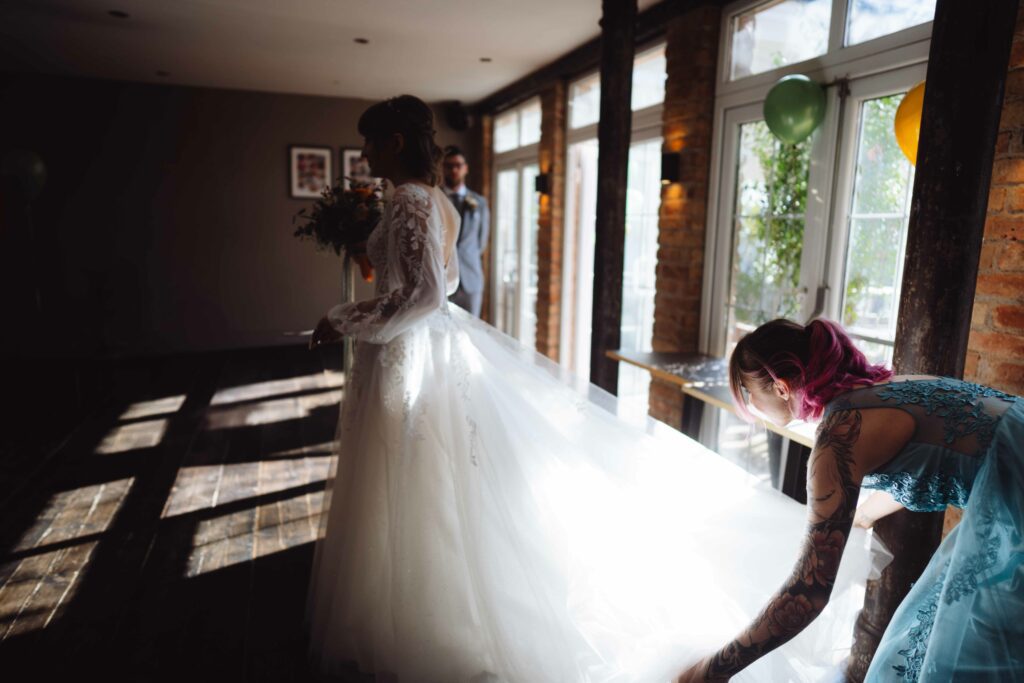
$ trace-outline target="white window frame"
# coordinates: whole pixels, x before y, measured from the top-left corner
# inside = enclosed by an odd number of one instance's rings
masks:
[[[581,275],[570,261],[575,253],[575,231],[563,229],[562,303],[560,313],[560,348],[565,349],[569,343],[575,341],[572,337],[576,314],[575,301],[568,296],[580,287],[593,284],[581,282]],[[663,119],[664,101],[632,112],[630,145],[663,135]],[[568,127],[569,116],[566,116],[566,152],[575,143],[598,138],[598,122],[574,129]],[[668,45],[663,38],[634,51],[636,57]],[[592,70],[573,79],[566,89],[566,96],[571,97],[573,84],[591,78],[600,71]],[[567,178],[565,183],[564,212],[565,219],[569,220],[570,194],[572,190]],[[589,354],[585,366],[578,365],[576,375],[589,377]],[[568,354],[561,352],[559,362],[563,364],[568,363]],[[567,113],[571,105],[571,100],[566,107]]]
[[[523,220],[522,211],[527,193],[534,194],[534,188],[523,188],[522,171],[527,166],[538,163],[540,145],[539,141],[493,155],[492,174],[494,181],[494,198],[491,210],[491,244],[499,244],[498,231],[498,173],[509,170],[516,170],[518,193],[516,198],[517,232],[516,239],[519,269],[516,286],[516,308],[514,330],[505,330],[509,334],[520,339],[523,322],[523,303],[525,299],[527,283],[523,273],[529,253],[529,246],[523,238]],[[499,300],[501,293],[500,250],[495,248],[491,250],[491,289],[490,316],[498,326],[501,322],[498,318]],[[540,97],[534,96],[518,104],[513,108],[495,115],[495,119],[514,111],[535,105]],[[517,129],[517,136],[521,137],[521,131]]]
[[[734,164],[737,140],[727,139],[738,122],[761,119],[760,109],[769,89],[784,75],[802,73],[821,84],[849,78],[854,89],[862,78],[898,72],[912,66],[924,70],[929,52],[932,21],[848,47],[842,46],[848,0],[833,0],[829,50],[825,55],[741,79],[729,80],[732,18],[767,2],[740,0],[723,9],[712,135],[711,171],[705,249],[705,264],[701,307],[699,348],[702,352],[721,355],[725,350],[725,325],[723,320],[731,270],[733,232],[730,220],[735,193]],[[840,130],[839,109],[841,103],[837,87],[828,87],[826,116],[812,148],[806,229],[809,233],[801,260],[801,282],[817,282],[821,288],[828,287],[827,309],[837,310],[836,297],[841,297],[842,275],[831,272],[826,282],[825,273],[830,259],[845,260],[845,228],[837,232],[843,213],[835,203],[842,200],[844,188],[853,186],[853,167],[847,163],[837,177],[836,169]],[[805,317],[815,311],[817,292],[807,292],[801,309]],[[846,126],[843,137],[848,137],[853,126]]]

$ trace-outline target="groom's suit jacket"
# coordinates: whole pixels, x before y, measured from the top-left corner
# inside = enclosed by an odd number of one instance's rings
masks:
[[[465,300],[471,304],[468,309],[475,315],[479,315],[484,286],[484,274],[481,254],[487,248],[490,226],[490,214],[487,202],[482,195],[467,189],[465,196],[453,201],[461,216],[461,227],[457,243],[460,277],[459,291],[451,298],[463,307]],[[450,197],[449,191],[445,188]]]

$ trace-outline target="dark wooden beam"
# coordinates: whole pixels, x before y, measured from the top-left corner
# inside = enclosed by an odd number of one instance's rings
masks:
[[[932,29],[923,112],[894,353],[894,369],[899,373],[963,377],[995,146],[1018,4],[1017,0],[992,0],[982,3],[968,3],[961,0],[938,0]],[[880,637],[895,610],[930,559],[941,538],[942,513],[919,514],[902,511],[877,522],[876,534],[897,556],[878,581],[869,583],[864,609],[858,621],[848,677],[862,681]]]
[[[635,49],[636,0],[602,0],[602,10],[600,119],[598,125],[598,147],[596,230],[594,266],[590,381],[613,394],[617,393],[618,364],[607,357],[605,351],[620,347],[622,295],[622,275],[624,258],[626,190],[631,124],[632,71]]]
[[[493,113],[505,109],[534,95],[554,81],[561,79],[569,79],[599,66],[601,50],[601,37],[599,36],[568,52],[552,62],[488,96],[470,107],[476,114]],[[638,45],[642,45],[663,35],[669,19],[696,6],[710,4],[722,4],[717,0],[663,0],[636,15],[633,41]]]

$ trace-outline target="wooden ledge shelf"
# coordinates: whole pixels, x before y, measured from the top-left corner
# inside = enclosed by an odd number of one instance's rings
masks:
[[[608,350],[604,353],[610,359],[644,369],[654,377],[677,386],[683,395],[683,415],[680,430],[688,436],[699,441],[699,433],[705,405],[709,405],[739,416],[729,389],[727,363],[724,358],[698,353],[676,352],[641,352],[621,350]],[[782,473],[782,491],[800,502],[806,502],[806,463],[813,445],[817,423],[798,421],[784,427],[758,418],[757,423],[789,441]]]

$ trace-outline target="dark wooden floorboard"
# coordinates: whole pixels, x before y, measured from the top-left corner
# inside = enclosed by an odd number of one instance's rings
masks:
[[[307,642],[302,624],[315,539],[342,387],[338,348],[310,352],[300,346],[131,361],[109,403],[97,407],[40,471],[16,473],[13,460],[5,476],[27,482],[15,497],[0,501],[4,522],[0,535],[0,670],[29,672],[39,681],[101,673],[109,680],[313,681],[305,660]],[[348,681],[369,680],[353,674]]]

